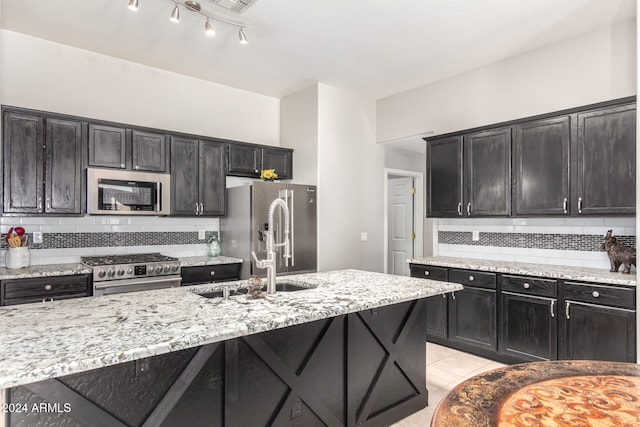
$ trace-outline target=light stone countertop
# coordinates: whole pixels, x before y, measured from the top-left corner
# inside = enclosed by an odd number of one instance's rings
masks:
[[[179,257],[181,267],[185,267],[202,266],[211,265],[228,264],[241,263],[244,261],[239,258],[228,257],[224,256],[211,257],[205,256],[194,256],[190,257]]]
[[[458,284],[354,270],[284,276],[278,280],[313,288],[294,292],[279,292],[262,299],[248,301],[244,295],[209,299],[197,295],[211,291],[246,286],[246,281],[191,286],[4,307],[0,307],[0,389],[90,370],[146,357],[355,312],[460,290],[462,286]]]
[[[14,279],[33,278],[59,276],[85,274],[92,274],[92,268],[80,263],[71,263],[69,264],[58,264],[36,265],[19,269],[14,269],[0,268],[0,280]]]
[[[479,259],[448,257],[426,257],[406,260],[410,263],[465,269],[510,274],[526,275],[559,279],[593,282],[618,285],[636,286],[637,277],[635,273],[630,274],[614,273],[601,269],[543,264],[518,263],[503,261],[498,261]]]

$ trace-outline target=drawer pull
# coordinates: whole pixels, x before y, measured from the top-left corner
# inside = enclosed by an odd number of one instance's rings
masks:
[[[566,302],[565,313],[566,319],[570,319],[570,303],[568,302]]]
[[[529,289],[530,288],[530,284],[528,283],[524,283],[523,286],[525,289]]]
[[[550,309],[550,313],[552,318],[556,317],[555,316],[554,308],[555,306],[555,300],[552,300],[551,302]]]
[[[214,276],[216,274],[215,271],[211,271],[210,274],[210,276]]]
[[[455,292],[452,292],[452,299],[455,300],[456,299]]]
[[[425,271],[424,274],[427,276],[429,276],[430,272],[429,271]]]
[[[52,288],[53,287],[49,284],[48,284],[44,286],[44,288],[46,291],[50,291]]]
[[[473,275],[470,275],[468,279],[469,281],[473,282],[475,279]]]
[[[594,291],[593,290],[592,295],[594,298],[598,298],[600,295],[598,291]]]

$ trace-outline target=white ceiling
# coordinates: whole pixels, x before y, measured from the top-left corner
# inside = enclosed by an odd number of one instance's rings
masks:
[[[240,45],[236,28],[218,24],[215,38],[204,36],[204,18],[182,9],[180,25],[168,20],[173,5],[170,0],[141,0],[138,12],[128,11],[127,0],[1,0],[1,26],[7,29],[148,65],[276,97],[282,97],[318,81],[375,99],[384,97],[485,65],[615,22],[633,18],[636,14],[636,0],[259,0],[243,13],[231,18],[247,24],[248,45]],[[204,9],[215,10],[211,0],[201,0]]]

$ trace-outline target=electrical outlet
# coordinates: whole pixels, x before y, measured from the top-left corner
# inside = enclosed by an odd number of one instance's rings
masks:
[[[472,231],[472,241],[479,241],[479,231],[475,230],[476,231]]]
[[[204,229],[200,229],[199,231],[198,229],[198,239],[200,240],[204,240],[205,238],[205,231]]]
[[[33,243],[40,243],[40,245],[43,241],[43,233],[41,232],[33,232]]]

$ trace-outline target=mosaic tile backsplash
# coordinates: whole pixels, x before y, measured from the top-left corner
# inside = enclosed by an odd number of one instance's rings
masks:
[[[613,230],[613,235],[628,246],[636,247],[636,226],[634,217],[606,218],[490,218],[438,219],[437,232],[438,239],[437,254],[443,256],[560,265],[609,269],[608,255],[600,249],[606,230]],[[473,240],[474,231],[478,233],[478,240]]]

